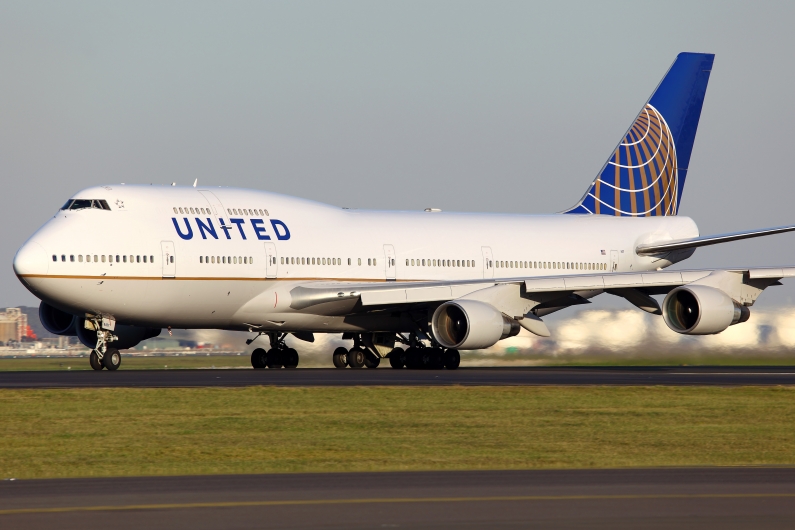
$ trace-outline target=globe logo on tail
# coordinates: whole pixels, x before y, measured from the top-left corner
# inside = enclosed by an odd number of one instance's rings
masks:
[[[650,104],[646,104],[580,203],[568,213],[587,213],[622,216],[655,216],[676,215],[678,208],[678,175],[676,151],[671,131],[661,113]]]

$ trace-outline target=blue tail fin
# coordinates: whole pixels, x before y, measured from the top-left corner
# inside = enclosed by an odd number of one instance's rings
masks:
[[[688,167],[714,56],[714,54],[680,53],[670,68],[578,205],[562,213],[579,214],[599,214],[621,216],[661,216],[677,214],[687,174]]]

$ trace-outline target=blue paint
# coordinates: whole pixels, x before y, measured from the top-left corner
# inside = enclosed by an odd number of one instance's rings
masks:
[[[271,240],[270,236],[266,234],[266,230],[264,226],[259,226],[265,223],[262,219],[251,219],[251,223],[253,228],[256,235],[259,240]]]
[[[205,234],[205,230],[211,235],[212,235],[214,239],[218,239],[216,231],[210,218],[207,218],[207,222],[209,223],[209,226],[204,224],[199,218],[195,218],[197,225],[203,239],[207,239]]]
[[[230,222],[236,224],[243,240],[247,239],[242,227],[245,221],[244,219],[230,219]]]
[[[290,232],[286,224],[279,220],[274,219],[270,221],[278,240],[289,240],[291,236],[290,237]],[[280,227],[284,231],[280,233]]]
[[[193,232],[189,222],[188,218],[183,218],[187,229],[187,234],[183,234],[181,231],[176,218],[172,217],[172,221],[177,233],[181,239],[186,240],[190,240],[193,236]]]

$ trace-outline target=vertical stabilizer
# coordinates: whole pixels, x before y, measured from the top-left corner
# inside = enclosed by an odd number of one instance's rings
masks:
[[[677,214],[682,195],[708,81],[714,59],[714,54],[680,53],[660,83],[579,203],[563,213],[576,214],[597,214],[621,216],[661,216]]]

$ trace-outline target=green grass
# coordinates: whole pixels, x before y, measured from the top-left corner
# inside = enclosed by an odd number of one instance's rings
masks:
[[[795,465],[795,388],[586,387],[302,388],[255,387],[239,389],[130,389],[0,390],[0,478],[336,471],[565,468],[656,466]]]
[[[217,368],[239,367],[251,368],[251,362],[248,354],[226,355],[156,356],[146,357],[123,355],[121,369],[131,370]],[[33,358],[6,358],[0,359],[0,371],[36,371],[69,370],[91,370],[88,356],[82,357],[56,358],[37,357]]]

